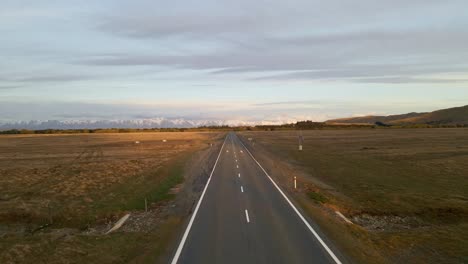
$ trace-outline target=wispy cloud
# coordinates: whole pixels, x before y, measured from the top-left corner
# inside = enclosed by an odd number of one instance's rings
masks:
[[[322,104],[326,103],[325,101],[317,100],[305,100],[303,101],[283,101],[275,102],[257,103],[252,105],[257,106],[282,106],[299,105],[318,104]]]
[[[400,77],[396,76],[398,77],[391,77],[369,78],[363,78],[355,80],[355,81],[365,83],[378,83],[401,84],[409,84],[413,83],[432,84],[436,84],[434,83],[440,84],[463,83],[464,83],[468,84],[468,79],[461,79],[457,78],[447,79],[425,78],[407,77]]]
[[[51,74],[47,73],[42,75],[38,74],[28,76],[20,75],[16,73],[17,76],[5,76],[6,74],[2,77],[0,75],[0,81],[8,82],[13,83],[38,83],[47,82],[45,83],[54,82],[70,82],[87,80],[91,80],[99,78],[97,75],[93,75],[81,74],[83,75],[75,74],[63,74],[59,73]],[[5,84],[5,87],[13,87],[15,88],[25,86],[23,85],[14,85],[10,86]]]
[[[428,74],[439,74],[455,72],[468,72],[468,65],[465,60],[468,56],[468,49],[462,43],[468,43],[468,31],[462,30],[449,32],[442,31],[370,32],[362,32],[325,34],[295,38],[288,37],[264,39],[255,39],[256,43],[265,48],[259,51],[253,51],[242,46],[223,51],[217,51],[213,53],[168,55],[122,55],[108,57],[85,59],[80,62],[86,65],[107,66],[157,66],[196,70],[210,70],[215,74],[227,74],[260,73],[254,80],[332,79],[374,77],[374,83],[381,79],[384,83],[388,76],[397,76],[402,80],[407,79],[411,82],[417,82],[413,75]],[[285,75],[275,72],[291,71]],[[270,73],[270,76],[261,76]],[[453,40],[448,43],[447,39]]]
[[[373,78],[373,82],[390,80],[386,76],[396,76],[402,80],[406,78],[412,83],[416,80],[413,76],[419,74],[437,74],[457,71],[468,72],[468,48],[463,44],[468,42],[468,21],[458,9],[465,5],[459,1],[449,1],[442,4],[435,1],[412,1],[408,3],[401,1],[386,3],[362,0],[359,5],[366,8],[355,9],[351,15],[344,9],[336,9],[339,2],[319,3],[312,1],[294,1],[290,3],[269,3],[268,12],[258,12],[264,9],[264,4],[241,1],[237,4],[226,6],[210,1],[201,3],[203,9],[196,8],[190,3],[185,6],[163,5],[164,8],[144,9],[130,7],[124,15],[103,17],[98,29],[104,32],[130,38],[149,38],[174,40],[175,45],[184,47],[187,52],[180,54],[130,54],[107,58],[87,59],[82,62],[89,65],[114,66],[131,66],[154,65],[195,70],[210,70],[217,74],[237,74],[257,72],[271,72],[271,76],[257,76],[257,80],[290,80],[359,78],[364,77]],[[208,44],[216,46],[211,52],[194,48]],[[333,20],[324,15],[323,10],[334,10]],[[276,74],[275,71],[297,71],[289,74]],[[427,14],[432,14],[431,21],[427,21]],[[451,16],[443,14],[450,10]],[[193,44],[188,46],[182,43]]]
[[[24,86],[18,85],[0,85],[0,90],[8,90],[15,89],[23,87]]]
[[[16,79],[16,81],[25,82],[35,82],[33,83],[42,82],[66,82],[77,81],[88,80],[97,78],[96,76],[88,75],[45,75],[43,76],[35,76],[23,78]]]
[[[3,35],[0,52],[0,89],[2,98],[27,98],[41,106],[42,111],[34,112],[29,106],[22,110],[17,100],[9,99],[9,106],[1,105],[0,119],[29,119],[37,117],[73,118],[81,115],[91,118],[127,116],[173,116],[240,119],[275,120],[280,115],[289,120],[301,116],[322,119],[326,116],[336,117],[365,112],[402,112],[449,105],[453,99],[468,100],[468,89],[463,89],[468,79],[468,2],[461,0],[411,0],[378,1],[372,0],[350,1],[334,0],[248,1],[207,0],[186,2],[139,0],[130,2],[122,0],[106,0],[90,2],[85,5],[69,2],[24,0],[4,2],[0,11],[0,31]],[[68,104],[72,100],[83,102],[105,102],[90,105]],[[378,105],[371,104],[382,96],[388,100]],[[119,101],[135,101],[131,107]],[[399,105],[404,100],[410,101],[409,105]],[[145,101],[159,106],[147,107]],[[446,88],[454,88],[447,94]]]

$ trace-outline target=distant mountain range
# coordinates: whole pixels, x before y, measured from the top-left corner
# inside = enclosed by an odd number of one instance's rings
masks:
[[[233,126],[270,124],[272,122],[250,122],[239,120],[220,120],[208,119],[204,120],[198,119],[174,118],[155,117],[155,118],[134,119],[94,120],[71,119],[61,120],[41,120],[8,122],[0,122],[0,130],[23,129],[33,130],[56,129],[95,129],[118,128],[134,128],[138,129],[151,128],[190,128],[204,126],[217,126],[226,125]],[[377,122],[390,125],[400,125],[423,124],[440,125],[447,124],[451,125],[456,124],[468,124],[468,105],[466,106],[458,107],[423,113],[410,113],[398,115],[380,116],[367,116],[346,118],[334,119],[326,121],[326,123],[333,124],[369,124],[373,125]],[[274,125],[280,125],[277,120]]]
[[[113,120],[61,120],[29,121],[10,122],[6,123],[0,123],[0,130],[21,129],[37,130],[48,129],[84,129],[127,128],[189,128],[203,126],[207,126],[224,125],[225,122],[209,120],[189,120],[181,118],[174,119],[164,118],[152,118],[150,119]]]
[[[396,125],[421,124],[432,124],[436,125],[441,124],[468,124],[468,105],[464,106],[444,109],[431,112],[421,113],[411,113],[398,115],[380,116],[367,116],[346,118],[334,119],[326,121],[326,123],[343,124],[375,124],[376,122],[380,122],[385,124]]]

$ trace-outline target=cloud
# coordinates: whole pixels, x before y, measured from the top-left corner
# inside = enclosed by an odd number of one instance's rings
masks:
[[[383,83],[398,84],[402,84],[407,83],[405,84],[416,83],[421,83],[432,84],[436,83],[440,84],[461,83],[468,83],[468,79],[457,79],[459,78],[447,79],[426,78],[406,77],[383,77],[379,78],[363,78],[355,80],[358,82],[365,83]]]
[[[79,62],[86,65],[105,66],[160,66],[174,69],[209,70],[213,74],[235,74],[239,75],[253,73],[258,75],[252,79],[259,80],[282,80],[335,79],[369,77],[373,77],[375,81],[380,79],[384,81],[386,77],[400,75],[401,81],[405,77],[412,81],[411,76],[423,74],[438,74],[468,71],[468,47],[463,43],[468,43],[468,30],[464,29],[437,30],[421,29],[397,31],[391,30],[375,31],[359,31],[315,34],[303,32],[304,36],[294,37],[289,36],[269,37],[248,36],[252,44],[261,48],[253,49],[240,45],[224,50],[216,50],[202,53],[192,52],[174,55],[160,54],[124,54],[112,56],[85,59]],[[279,73],[286,71],[291,71],[287,74]]]
[[[330,119],[349,116],[362,113],[375,113],[380,115],[399,114],[409,112],[424,112],[451,107],[463,101],[443,103],[445,102],[436,103],[432,101],[417,103],[413,101],[399,102],[382,100],[378,102],[331,100],[314,100],[269,102],[253,104],[240,101],[231,103],[238,108],[226,107],[213,103],[204,103],[181,106],[176,103],[145,105],[134,103],[105,103],[61,102],[45,101],[41,102],[24,100],[16,102],[0,100],[0,123],[25,122],[40,120],[56,120],[62,122],[84,122],[122,120],[132,120],[136,122],[143,120],[176,119],[199,122],[211,122],[235,124],[274,124],[289,123],[304,120],[324,121]]]
[[[255,21],[255,17],[247,16],[231,16],[227,14],[216,16],[210,16],[199,14],[192,14],[188,16],[181,14],[174,15],[170,14],[149,15],[145,16],[145,11],[139,10],[139,14],[130,16],[109,16],[102,23],[97,26],[97,29],[134,38],[157,38],[181,35],[192,36],[213,34],[240,33],[250,26],[255,25],[260,28],[258,21]]]
[[[281,81],[302,80],[317,80],[336,81],[338,80],[351,82],[370,83],[459,83],[466,82],[466,79],[453,78],[441,79],[426,77],[416,77],[419,75],[435,75],[447,73],[458,73],[468,71],[468,66],[462,65],[444,65],[434,64],[428,65],[424,63],[404,64],[387,64],[378,63],[371,65],[336,65],[336,68],[310,71],[295,71],[284,73],[273,74],[250,78],[250,80],[264,81],[267,80]]]
[[[15,89],[23,87],[24,86],[18,85],[0,85],[0,90],[8,90]]]
[[[0,81],[20,83],[28,82],[31,83],[38,83],[47,82],[45,83],[54,82],[70,82],[88,80],[97,79],[98,77],[97,75],[79,74],[52,74],[46,73],[41,75],[37,74],[25,77],[19,73],[15,73],[16,76],[6,76],[0,77]],[[11,86],[4,86],[9,87],[17,88],[23,86],[17,85],[13,85]],[[1,88],[3,86],[0,86],[0,90]]]
[[[401,80],[407,78],[414,83],[413,76],[420,74],[436,74],[468,71],[468,46],[468,19],[465,14],[466,2],[454,0],[444,1],[400,0],[388,2],[365,0],[358,2],[333,0],[324,2],[311,0],[275,1],[254,1],[240,0],[235,2],[210,0],[204,1],[187,1],[183,5],[176,2],[141,0],[136,2],[113,1],[111,5],[105,2],[98,8],[86,16],[88,33],[96,43],[84,49],[80,56],[72,56],[71,65],[91,71],[89,66],[100,66],[108,72],[118,66],[129,68],[157,66],[176,71],[182,69],[209,72],[207,78],[214,74],[234,76],[240,80],[250,81],[253,74],[255,80],[322,80],[365,77],[385,82],[389,76],[395,76]],[[22,79],[28,82],[62,82],[89,79],[94,76],[35,76]],[[8,10],[19,18],[33,16],[34,10],[55,10],[51,19],[60,14],[54,5],[36,5],[26,13],[10,4]],[[70,46],[78,50],[82,47]],[[65,14],[71,9],[64,9]]]
[[[94,79],[96,78],[96,76],[88,75],[71,75],[65,74],[63,75],[51,75],[35,76],[16,79],[16,81],[25,82],[67,82],[78,81]]]
[[[253,106],[281,106],[288,105],[286,106],[295,105],[307,105],[322,104],[327,103],[327,102],[319,100],[306,100],[302,101],[286,101],[270,102],[253,104]]]
[[[468,3],[464,0],[402,0],[386,1],[364,0],[334,0],[248,1],[207,0],[199,1],[107,0],[90,2],[85,5],[30,0],[25,4],[7,0],[0,11],[0,30],[5,34],[0,52],[0,89],[5,97],[30,98],[34,101],[53,99],[59,102],[19,105],[1,103],[1,118],[18,119],[45,118],[99,118],[157,116],[176,116],[238,120],[274,120],[279,116],[321,118],[327,114],[331,117],[348,116],[353,113],[382,111],[405,112],[413,104],[422,104],[427,107],[456,98],[466,99],[468,94],[462,87],[468,78],[468,17],[466,13]],[[119,100],[133,100],[137,104],[75,104],[67,102],[74,100],[112,102]],[[239,104],[221,102],[215,105],[216,101],[229,98],[239,99]],[[385,94],[388,101],[381,105],[370,105]],[[354,98],[358,103],[340,102],[340,98]],[[409,100],[408,106],[399,105],[398,100]],[[461,88],[448,94],[446,87]],[[143,101],[159,105],[141,106]]]
[[[427,24],[428,17],[437,24],[453,21],[453,17],[463,15],[462,7],[466,7],[464,1],[454,0],[449,0],[442,3],[435,0],[415,0],[409,1],[399,0],[388,2],[378,2],[371,0],[362,0],[358,2],[333,0],[329,1],[307,0],[273,1],[257,1],[239,0],[234,2],[214,0],[194,1],[186,1],[182,4],[175,2],[142,0],[129,3],[118,1],[107,14],[100,14],[97,29],[112,34],[134,38],[153,38],[157,39],[170,36],[184,36],[215,39],[222,35],[235,35],[239,37],[258,34],[262,36],[283,31],[295,33],[294,29],[300,29],[307,28],[311,31],[334,29],[349,26],[357,26],[361,28],[384,25],[393,19],[400,18],[392,22],[398,25],[408,27],[417,23],[419,19],[424,18]],[[451,11],[450,16],[443,16],[446,11]],[[408,25],[408,21],[414,22]]]
[[[190,86],[197,87],[214,87],[218,85],[214,84],[193,84]]]

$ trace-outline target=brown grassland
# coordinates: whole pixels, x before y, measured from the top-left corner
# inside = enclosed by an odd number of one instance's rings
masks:
[[[154,262],[165,248],[175,229],[180,223],[181,219],[167,212],[168,204],[184,177],[184,166],[195,152],[210,148],[210,144],[219,141],[221,134],[217,133],[170,132],[166,133],[81,134],[67,135],[16,135],[0,136],[0,263],[77,263]],[[158,213],[148,216],[158,220],[153,227],[104,235],[110,224],[127,212],[144,212],[144,203],[145,197],[150,205],[150,211]]]
[[[298,151],[298,139],[299,131],[257,132],[240,132],[243,140],[269,171],[312,218],[316,221],[327,236],[353,260],[358,263],[468,263],[468,129],[367,129],[365,130],[323,130],[303,131],[304,142],[303,151]],[[292,189],[292,175],[298,176],[299,186],[297,190]],[[354,224],[348,224],[336,215],[335,210],[342,213]]]

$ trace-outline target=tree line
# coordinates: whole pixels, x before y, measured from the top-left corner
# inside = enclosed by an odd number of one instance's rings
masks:
[[[428,124],[416,124],[394,125],[386,124],[381,122],[377,122],[374,124],[329,124],[325,122],[315,122],[308,120],[306,121],[300,121],[293,123],[278,125],[267,125],[245,126],[229,126],[225,125],[219,126],[202,126],[194,128],[144,128],[140,129],[134,128],[117,128],[95,129],[45,129],[39,130],[17,129],[6,130],[0,131],[0,134],[77,134],[100,133],[124,133],[147,132],[197,132],[220,131],[246,131],[265,131],[288,130],[302,130],[325,129],[364,129],[387,128],[468,128],[468,124],[436,124],[432,123]]]

